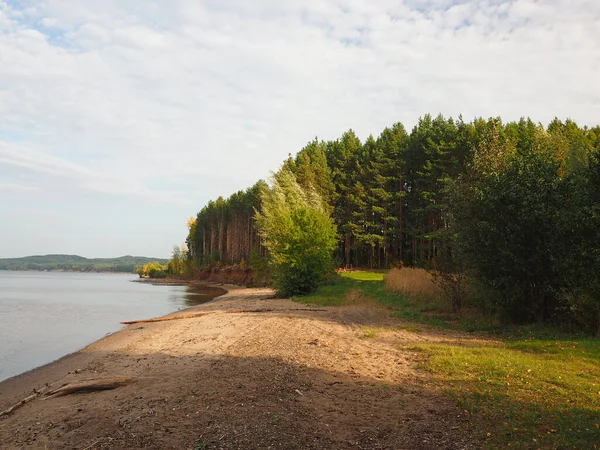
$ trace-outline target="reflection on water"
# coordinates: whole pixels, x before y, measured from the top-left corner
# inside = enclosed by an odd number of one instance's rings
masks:
[[[22,272],[0,271],[0,381],[7,378],[51,361],[77,350],[107,334],[122,329],[121,321],[158,317],[174,311],[208,302],[225,291],[217,288],[161,285],[157,286],[146,283],[133,282],[138,276],[127,274],[37,272]]]
[[[181,306],[190,307],[206,303],[213,300],[216,297],[226,292],[222,289],[205,286],[177,286],[182,289],[171,293],[169,300],[174,304],[184,304]]]

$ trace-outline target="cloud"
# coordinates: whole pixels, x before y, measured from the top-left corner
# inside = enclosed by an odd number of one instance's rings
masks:
[[[31,172],[54,176],[50,179],[55,183],[68,181],[69,185],[76,182],[78,187],[82,187],[98,193],[121,195],[126,195],[150,199],[156,202],[163,203],[187,204],[184,199],[171,195],[163,190],[151,190],[131,179],[117,177],[103,172],[99,172],[57,157],[36,152],[0,141],[0,165],[5,165]],[[39,186],[33,187],[15,184],[0,184],[0,188],[5,187],[14,187],[21,190],[39,190]]]
[[[19,191],[30,192],[39,190],[39,187],[34,185],[26,185],[15,183],[11,183],[1,182],[0,185],[0,191],[8,191],[12,192]]]
[[[335,139],[351,126],[363,139],[400,120],[409,128],[425,113],[484,117],[500,115],[508,121],[527,116],[545,123],[557,116],[593,126],[600,115],[600,95],[595,87],[600,65],[600,3],[590,0],[575,3],[562,0],[395,1],[338,0],[277,2],[272,0],[195,2],[191,0],[133,2],[115,0],[64,2],[59,0],[12,2],[0,1],[0,137],[4,144],[0,165],[22,174],[45,173],[42,188],[59,185],[65,173],[78,189],[136,198],[176,200],[190,205],[189,216],[211,198],[245,188],[277,167],[288,154],[295,152],[316,135],[325,139]]]

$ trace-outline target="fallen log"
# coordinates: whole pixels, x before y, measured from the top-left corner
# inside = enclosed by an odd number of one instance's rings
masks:
[[[46,393],[47,399],[67,395],[78,393],[84,393],[108,390],[110,390],[127,385],[136,380],[133,378],[127,378],[121,377],[119,378],[115,378],[93,379],[73,382],[65,385],[59,388]]]

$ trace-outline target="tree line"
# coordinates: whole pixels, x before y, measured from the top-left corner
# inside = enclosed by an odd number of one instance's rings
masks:
[[[136,266],[157,260],[154,258],[131,256],[125,256],[114,258],[87,258],[76,255],[52,254],[54,255],[39,255],[17,258],[0,258],[0,270],[26,270],[49,271],[101,272],[117,272],[130,273],[134,272]],[[166,264],[167,259],[158,259],[159,263]]]
[[[383,268],[398,264],[421,265],[430,263],[437,256],[440,237],[449,227],[450,182],[458,179],[475,160],[475,149],[487,147],[509,145],[520,153],[529,152],[542,136],[554,150],[559,166],[559,175],[563,176],[585,165],[600,145],[600,127],[582,128],[572,121],[561,122],[557,118],[546,128],[528,119],[503,124],[499,118],[486,120],[477,119],[470,123],[440,116],[425,115],[409,134],[400,123],[384,129],[377,139],[369,136],[363,144],[351,129],[339,139],[327,142],[316,139],[282,163],[283,167],[292,171],[301,186],[313,186],[330,207],[340,236],[336,258],[339,265],[351,264],[358,267]],[[193,258],[201,266],[217,262],[233,264],[249,260],[252,251],[263,252],[254,216],[255,211],[260,211],[260,189],[267,184],[262,180],[247,190],[238,192],[226,199],[211,201],[199,212],[187,238],[187,243]]]
[[[384,129],[378,137],[369,136],[363,143],[351,129],[334,141],[314,140],[283,162],[280,171],[290,172],[305,191],[314,190],[323,201],[336,226],[338,238],[334,255],[335,265],[375,268],[409,265],[453,272],[468,270],[498,292],[498,304],[519,303],[508,307],[520,319],[551,317],[560,309],[589,311],[600,291],[592,293],[600,258],[598,218],[600,127],[581,127],[571,120],[554,120],[546,127],[527,118],[505,124],[500,118],[465,120],[426,115],[408,132],[400,122]],[[228,198],[209,202],[190,224],[187,240],[190,258],[199,266],[218,264],[236,264],[267,254],[256,219],[262,210],[261,193],[267,186],[263,180],[255,185]],[[600,311],[596,315],[600,324]]]

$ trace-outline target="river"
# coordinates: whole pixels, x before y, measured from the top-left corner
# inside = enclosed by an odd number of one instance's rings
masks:
[[[67,354],[77,350],[106,335],[122,328],[121,321],[155,317],[212,300],[213,297],[200,288],[181,286],[157,286],[145,283],[132,282],[138,275],[128,274],[37,272],[0,271],[0,381],[36,367],[53,361]]]

